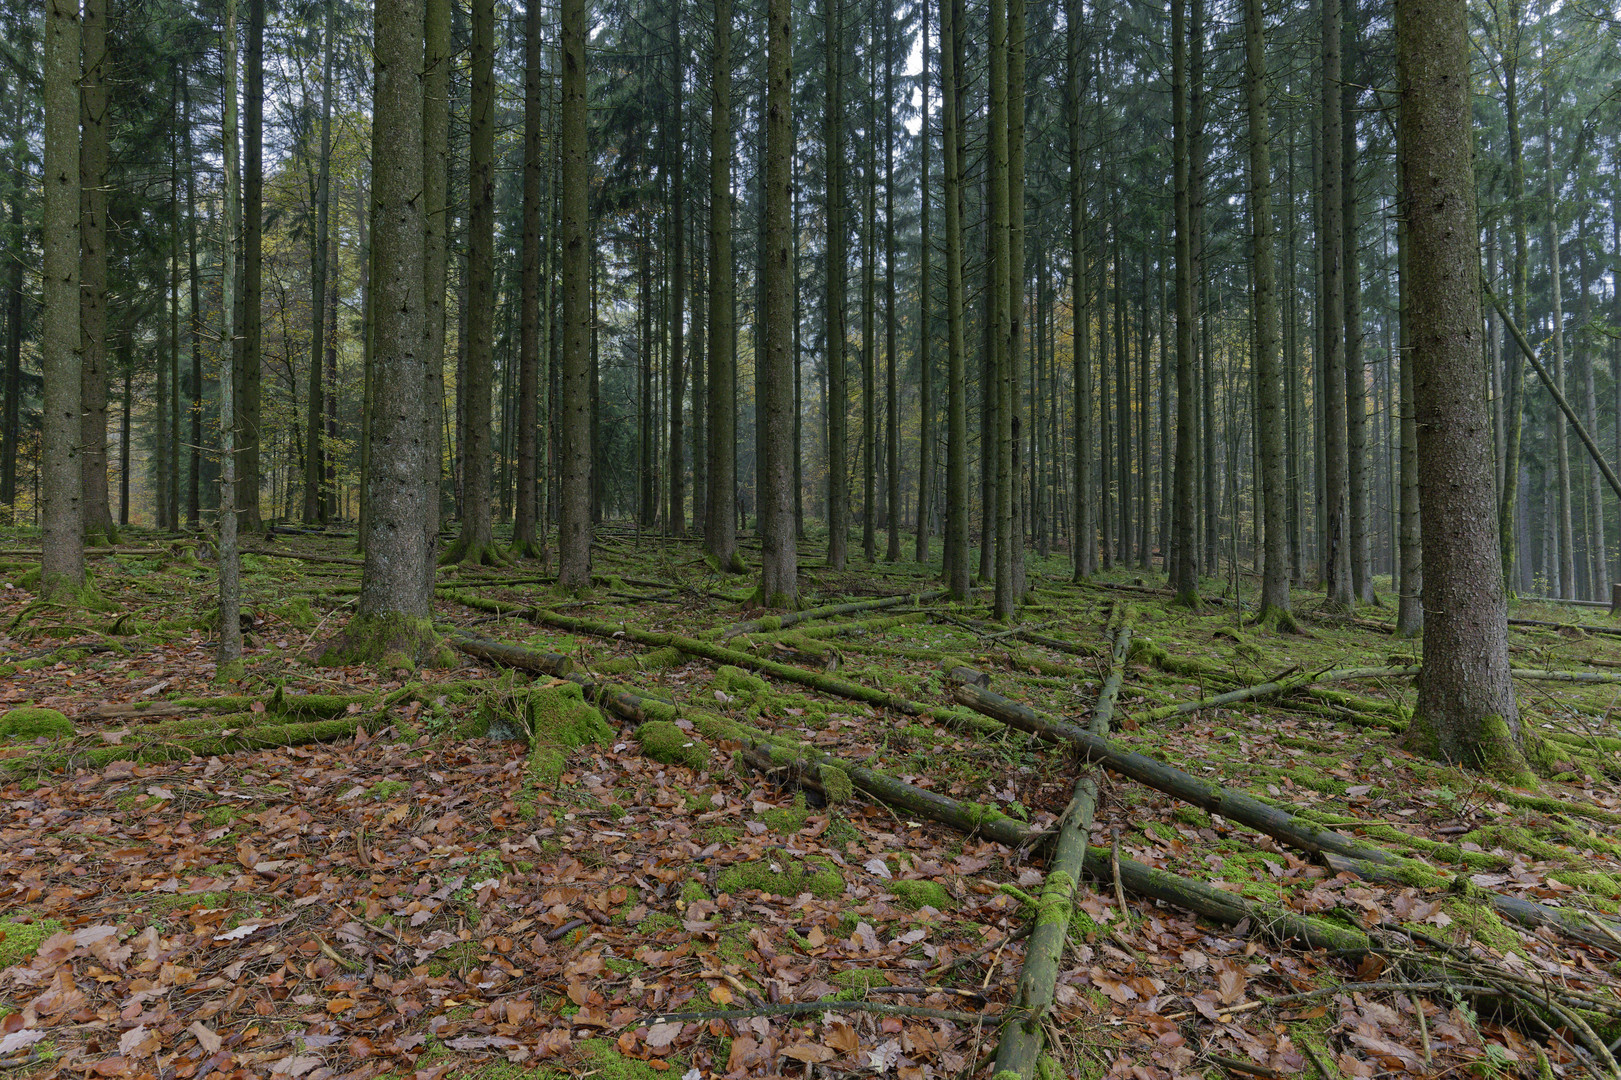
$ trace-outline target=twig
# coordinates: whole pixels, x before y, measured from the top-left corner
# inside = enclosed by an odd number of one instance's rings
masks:
[[[1336,1074],[1330,1071],[1329,1067],[1320,1057],[1317,1050],[1308,1042],[1303,1039],[1295,1043],[1304,1051],[1314,1067],[1324,1080],[1333,1080]]]
[[[1122,921],[1128,918],[1128,909],[1126,905],[1120,871],[1120,832],[1117,826],[1112,828],[1111,867],[1111,875],[1114,885],[1115,898]]]
[[[868,1001],[828,1001],[782,1003],[753,1008],[692,1013],[671,1013],[655,1014],[633,1021],[630,1025],[717,1020],[749,1019],[754,1017],[814,1014],[826,1011],[837,1012],[871,1012],[880,1014],[941,1019],[962,1023],[978,1023],[987,1019],[1003,1019],[1008,1013],[991,1018],[983,1014]]]
[[[583,918],[575,918],[546,933],[545,940],[550,942],[559,940],[571,931],[587,924],[590,920]]]
[[[1206,1055],[1206,1059],[1222,1067],[1227,1069],[1264,1077],[1277,1077],[1282,1074],[1271,1068],[1239,1060],[1216,1055]]]
[[[1416,993],[1410,993],[1409,997],[1413,1005],[1417,1017],[1422,1043],[1422,1047],[1426,1064],[1433,1063],[1433,1054],[1426,1016],[1421,1002]]]

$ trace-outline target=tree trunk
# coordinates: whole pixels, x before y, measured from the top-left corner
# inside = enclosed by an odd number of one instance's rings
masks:
[[[895,281],[894,174],[894,137],[895,115],[893,84],[894,60],[893,31],[895,20],[893,6],[886,1],[884,16],[883,78],[885,223],[884,228],[886,409],[885,423],[887,548],[886,559],[892,563],[900,560],[901,497],[899,439],[899,395],[896,342]]]
[[[562,483],[559,538],[559,584],[566,589],[583,590],[589,587],[592,496],[591,384],[591,339],[592,321],[590,249],[588,244],[586,18],[585,0],[561,0],[562,53],[561,196],[563,263],[563,348],[561,390]]]
[[[961,33],[954,16],[955,0],[939,0],[941,25],[940,62],[942,93],[942,135],[943,205],[945,220],[947,354],[947,519],[944,543],[944,576],[950,596],[958,600],[966,599],[970,586],[968,530],[969,526],[969,495],[966,372],[964,333],[962,193],[962,121],[955,53]]]
[[[685,321],[687,276],[685,270],[685,186],[684,179],[685,145],[683,119],[685,53],[681,35],[679,2],[670,4],[670,28],[673,64],[671,105],[672,115],[670,149],[668,160],[670,175],[670,247],[669,256],[671,295],[667,315],[669,351],[667,402],[668,420],[668,481],[669,505],[667,520],[670,534],[680,537],[686,534],[686,500],[683,419],[683,399],[685,395]]]
[[[80,192],[80,29],[78,0],[47,0],[43,67],[44,135],[42,235],[44,308],[40,348],[44,388],[40,482],[42,503],[43,545],[40,596],[73,599],[85,583],[81,465]]]
[[[1245,0],[1246,79],[1249,144],[1250,213],[1252,236],[1256,402],[1256,433],[1261,463],[1260,491],[1263,504],[1263,564],[1259,619],[1263,621],[1288,621],[1291,608],[1286,523],[1286,489],[1281,362],[1278,350],[1278,315],[1275,270],[1267,74],[1262,0]]]
[[[861,367],[862,422],[861,437],[863,481],[862,527],[863,557],[870,563],[876,560],[877,492],[877,447],[878,435],[876,389],[876,287],[877,225],[876,216],[877,166],[877,48],[868,48],[869,64],[863,186],[864,202],[862,229],[862,336]],[[875,0],[871,9],[874,24],[878,21]]]
[[[1587,212],[1585,204],[1579,212],[1578,273],[1578,323],[1581,328],[1575,343],[1575,364],[1583,389],[1582,407],[1583,421],[1588,432],[1597,433],[1597,401],[1592,344],[1594,339],[1590,325],[1592,317],[1591,292],[1588,261],[1590,256]],[[1606,580],[1604,494],[1599,471],[1594,462],[1586,462],[1584,471],[1588,482],[1588,505],[1585,540],[1588,562],[1589,600],[1607,600],[1608,586]]]
[[[711,85],[709,312],[707,478],[705,545],[717,568],[734,572],[741,569],[736,536],[736,436],[734,270],[732,247],[732,168],[734,152],[731,109],[733,13],[731,0],[715,0]]]
[[[1004,425],[1011,455],[1009,496],[1012,504],[1012,527],[1008,547],[1014,603],[1026,595],[1025,546],[1029,515],[1029,503],[1024,499],[1020,458],[1020,412],[1017,388],[1024,337],[1025,281],[1025,168],[1026,52],[1027,47],[1026,0],[1008,0],[1007,117],[1008,159],[1007,188],[1009,241],[1008,258],[1004,271],[1008,279],[1007,336],[1003,356],[1008,415]]]
[[[1173,145],[1173,171],[1175,247],[1177,429],[1175,483],[1175,561],[1171,577],[1177,603],[1198,607],[1197,533],[1198,511],[1195,499],[1195,439],[1198,421],[1194,373],[1194,308],[1189,196],[1189,162],[1187,66],[1185,31],[1185,0],[1171,0]]]
[[[245,66],[242,204],[242,283],[239,345],[233,362],[241,364],[236,374],[241,393],[237,405],[237,478],[236,501],[244,530],[257,533],[263,530],[260,500],[261,474],[262,310],[263,185],[263,115],[264,97],[263,52],[265,22],[265,0],[248,0],[247,52]]]
[[[5,285],[7,312],[3,383],[0,388],[4,400],[0,404],[0,505],[14,510],[17,492],[16,479],[17,451],[20,437],[21,351],[23,332],[24,260],[20,255],[23,238],[22,198],[25,185],[27,155],[21,134],[13,139],[11,164],[14,185],[12,189],[9,218],[9,240],[15,251],[6,261],[9,271]]]
[[[357,612],[330,653],[346,662],[376,662],[396,652],[413,661],[427,658],[435,640],[431,622],[431,593],[424,567],[431,557],[423,522],[430,510],[425,457],[438,441],[429,431],[425,364],[423,152],[425,7],[423,0],[399,0],[377,8],[374,17],[374,159],[372,188],[376,215],[371,238],[378,271],[372,283],[376,309],[390,314],[375,325],[376,401],[367,517],[361,545],[364,559]]]
[[[769,0],[767,11],[767,80],[764,123],[766,138],[764,209],[764,292],[762,370],[763,395],[764,457],[758,511],[763,542],[759,602],[771,608],[793,608],[798,606],[797,563],[793,490],[793,375],[792,334],[794,279],[792,255],[791,38],[790,0]]]
[[[922,565],[928,561],[932,511],[935,498],[933,482],[936,396],[933,367],[933,320],[932,241],[930,225],[929,150],[932,136],[929,97],[929,23],[929,6],[925,1],[918,9],[921,38],[921,99],[919,206],[919,329],[916,355],[919,367],[920,433],[914,561]]]
[[[322,494],[326,457],[331,449],[324,446],[322,436],[326,391],[335,392],[335,387],[323,388],[322,369],[328,314],[325,307],[328,281],[331,145],[331,118],[335,51],[335,10],[337,0],[325,0],[321,97],[320,145],[315,194],[316,225],[311,282],[311,335],[306,432],[303,520],[308,526],[320,523],[326,516]]]
[[[1092,574],[1095,545],[1094,505],[1089,488],[1092,471],[1093,414],[1090,347],[1091,300],[1086,245],[1088,230],[1083,159],[1081,110],[1084,93],[1082,23],[1084,13],[1081,0],[1066,0],[1066,125],[1068,141],[1068,179],[1071,306],[1072,324],[1073,455],[1071,544],[1072,579],[1080,583]]]
[[[495,89],[494,82],[495,21],[493,0],[472,0],[472,26],[468,236],[468,307],[469,341],[464,394],[465,434],[460,450],[464,483],[461,531],[458,539],[442,560],[474,565],[505,563],[504,557],[493,545],[491,410],[495,316],[494,241],[495,192],[494,177]]]
[[[1419,498],[1417,433],[1414,389],[1410,247],[1405,187],[1398,182],[1397,250],[1400,380],[1400,564],[1397,636],[1415,638],[1423,628],[1424,616],[1422,598],[1422,539]],[[1405,153],[1403,129],[1398,125],[1397,172],[1401,177]]]
[[[1013,470],[1013,431],[1014,375],[1010,356],[1011,250],[1011,211],[1009,199],[1009,91],[1008,72],[1009,32],[1006,0],[991,0],[989,18],[989,143],[987,167],[992,255],[988,291],[991,302],[989,369],[993,376],[995,415],[991,444],[981,450],[995,462],[995,560],[993,613],[998,620],[1012,619],[1017,601],[1014,562],[1015,478]]]
[[[1428,755],[1512,776],[1524,773],[1517,706],[1509,674],[1505,599],[1499,553],[1490,513],[1493,491],[1490,419],[1479,391],[1480,334],[1478,234],[1475,207],[1467,16],[1465,0],[1401,0],[1396,19],[1403,158],[1402,181],[1409,222],[1415,408],[1418,431],[1420,508],[1424,523],[1423,570],[1426,622],[1417,709],[1407,737],[1410,745]]]
[[[430,589],[436,573],[443,465],[444,403],[443,373],[446,333],[445,300],[448,258],[446,241],[450,217],[448,205],[452,9],[450,0],[426,0],[424,7],[423,149],[424,249],[424,294],[423,315],[427,448],[423,461],[428,508],[422,523],[426,537],[424,575]]]
[[[525,77],[524,86],[524,150],[522,188],[522,230],[518,408],[517,413],[517,469],[513,553],[520,556],[543,556],[545,548],[537,533],[537,449],[542,439],[538,433],[541,317],[541,260],[542,172],[546,163],[541,120],[545,75],[541,68],[542,19],[538,4],[531,4],[526,13],[524,36]]]
[[[1527,229],[1524,210],[1524,167],[1517,92],[1520,38],[1520,8],[1518,0],[1508,0],[1507,21],[1512,38],[1504,47],[1504,103],[1508,133],[1509,189],[1507,196],[1515,244],[1512,285],[1513,315],[1520,326],[1527,324]],[[1517,518],[1520,489],[1519,477],[1524,405],[1524,362],[1511,352],[1506,364],[1505,385],[1503,484],[1499,493],[1498,514],[1499,542],[1504,583],[1511,593],[1516,562]]]
[[[1552,370],[1556,387],[1562,395],[1565,391],[1564,313],[1562,300],[1561,227],[1554,177],[1553,133],[1547,88],[1545,81],[1541,91],[1543,116],[1545,245],[1548,259],[1550,315],[1552,326]],[[1557,533],[1559,552],[1558,595],[1569,600],[1576,597],[1572,492],[1568,428],[1563,417],[1555,413],[1553,420],[1557,489]]]
[[[1332,606],[1348,610],[1355,601],[1351,573],[1348,484],[1349,480],[1346,403],[1347,387],[1344,315],[1343,158],[1344,151],[1341,96],[1342,0],[1322,0],[1322,129],[1323,163],[1320,183],[1323,227],[1319,247],[1322,264],[1322,347],[1326,548],[1323,559],[1327,600]]]
[[[81,225],[80,277],[81,387],[81,473],[85,540],[92,544],[117,542],[109,505],[107,477],[107,257],[108,95],[106,85],[106,0],[86,0],[81,14],[82,48],[80,191]]]
[[[825,347],[828,376],[828,566],[838,571],[846,567],[849,523],[849,484],[847,472],[848,394],[846,383],[846,336],[845,314],[846,235],[844,195],[844,160],[842,8],[836,0],[824,0],[826,92],[824,147],[826,163],[826,207],[827,234],[826,251]]]
[[[225,0],[222,99],[222,131],[224,178],[221,248],[221,354],[224,366],[219,378],[221,457],[218,548],[219,636],[216,658],[218,676],[224,676],[241,658],[240,589],[237,538],[237,451],[236,366],[238,362],[236,291],[236,248],[240,223],[237,46],[237,0]]]

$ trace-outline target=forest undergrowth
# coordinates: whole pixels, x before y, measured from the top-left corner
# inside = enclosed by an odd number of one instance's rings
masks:
[[[1203,610],[1171,609],[1159,574],[1121,569],[1072,585],[1065,559],[1031,560],[1029,599],[1014,624],[990,623],[986,598],[955,606],[911,563],[818,569],[814,540],[803,549],[809,612],[786,620],[746,607],[753,580],[712,572],[697,544],[606,528],[598,536],[591,596],[559,594],[539,567],[441,569],[435,614],[456,664],[420,670],[318,667],[307,658],[345,622],[359,583],[352,535],[279,533],[243,556],[245,673],[216,678],[207,546],[136,532],[92,559],[95,605],[41,605],[28,590],[38,534],[0,537],[0,1068],[18,1076],[510,1077],[807,1076],[989,1077],[1001,1029],[1022,1025],[1042,1049],[1037,1076],[1617,1075],[1621,890],[1621,626],[1599,610],[1517,601],[1510,645],[1539,776],[1514,784],[1417,759],[1402,748],[1419,645],[1391,636],[1389,608],[1336,616],[1299,591],[1300,635],[1249,626],[1245,606],[1213,581]],[[1096,780],[1088,853],[1045,1004],[1020,1004],[1028,935],[1049,919],[1049,841],[1089,775]],[[1025,715],[1087,727],[1112,670],[1116,676],[1108,752],[1139,755],[1188,778],[1183,798],[1081,760],[1079,736],[1019,730]],[[1271,681],[1280,691],[1198,709],[1189,703]]]

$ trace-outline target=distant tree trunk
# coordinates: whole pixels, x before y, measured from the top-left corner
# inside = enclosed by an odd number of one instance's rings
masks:
[[[422,521],[429,514],[426,456],[435,442],[428,431],[427,376],[424,367],[424,264],[423,145],[424,0],[395,0],[377,6],[374,16],[374,159],[372,185],[376,215],[371,237],[378,270],[373,281],[376,309],[390,314],[375,325],[376,398],[369,500],[361,546],[364,556],[357,612],[327,657],[345,662],[395,662],[394,653],[410,661],[429,660],[435,639],[431,621],[431,591],[424,567],[432,559]]]
[[[1410,251],[1411,244],[1406,203],[1407,189],[1400,181],[1404,168],[1406,128],[1398,123],[1397,170],[1398,177],[1397,260],[1399,299],[1400,422],[1400,492],[1399,593],[1396,634],[1401,637],[1414,638],[1423,630],[1424,610],[1422,591],[1422,550],[1414,373]]]
[[[887,2],[884,15],[883,82],[885,161],[885,225],[884,229],[886,402],[885,436],[886,454],[886,511],[888,530],[886,560],[893,562],[900,561],[901,507],[898,362],[896,347],[894,189],[894,145],[895,103],[893,91],[893,29],[895,21],[893,6]]]
[[[1292,623],[1287,544],[1283,390],[1278,346],[1279,322],[1276,288],[1267,72],[1262,0],[1245,0],[1246,81],[1249,146],[1250,213],[1252,234],[1256,400],[1256,437],[1259,444],[1261,497],[1263,502],[1262,579],[1258,620],[1281,624]]]
[[[495,192],[494,175],[495,89],[494,80],[494,0],[472,0],[472,25],[468,245],[468,307],[469,341],[466,384],[463,388],[466,429],[461,451],[464,486],[461,531],[455,544],[442,558],[447,563],[504,565],[506,558],[493,543],[491,409],[495,320],[494,241]]]
[[[1540,93],[1543,117],[1544,174],[1543,181],[1545,244],[1548,261],[1550,314],[1552,326],[1552,371],[1556,388],[1562,396],[1565,390],[1564,316],[1562,294],[1561,237],[1560,207],[1555,195],[1553,133],[1547,88],[1545,79]],[[1557,533],[1559,553],[1559,595],[1570,600],[1576,597],[1572,492],[1568,426],[1562,413],[1555,411],[1552,416],[1557,480]]]
[[[1359,94],[1358,48],[1359,19],[1356,0],[1345,0],[1350,4],[1349,17],[1342,19],[1342,67],[1347,70],[1339,88],[1340,127],[1342,282],[1343,287],[1347,494],[1349,537],[1348,556],[1353,597],[1357,603],[1375,603],[1370,557],[1369,471],[1367,462],[1366,371],[1363,355],[1362,303],[1358,262],[1359,207],[1356,180],[1358,152],[1356,122]]]
[[[44,309],[40,347],[44,389],[40,486],[42,502],[43,550],[40,596],[72,601],[85,583],[81,463],[80,192],[79,91],[81,48],[78,0],[47,0],[43,67],[44,133],[42,236]]]
[[[518,408],[517,413],[517,484],[512,554],[520,556],[543,556],[546,548],[537,535],[537,449],[542,440],[538,432],[541,316],[542,212],[542,172],[546,164],[541,117],[545,75],[541,69],[542,17],[539,4],[530,4],[526,12],[524,38],[525,73],[521,275]]]
[[[570,589],[585,591],[590,583],[592,452],[590,417],[591,339],[590,254],[587,235],[587,81],[585,48],[587,31],[585,0],[561,0],[561,19],[563,66],[560,144],[562,153],[561,192],[563,260],[563,348],[561,398],[562,483],[559,544],[559,584]]]
[[[793,608],[798,606],[797,549],[794,529],[792,328],[794,279],[792,255],[791,96],[791,0],[769,0],[767,8],[767,79],[764,123],[766,138],[764,208],[764,239],[763,386],[764,464],[758,511],[763,541],[762,572],[758,598],[765,607]]]
[[[1014,527],[1010,536],[1009,553],[1014,603],[1026,594],[1025,546],[1030,517],[1028,500],[1024,499],[1020,455],[1018,376],[1024,344],[1025,278],[1025,169],[1026,51],[1027,47],[1026,0],[1008,0],[1007,116],[1008,160],[1007,190],[1009,240],[1008,261],[1004,269],[1008,280],[1007,335],[1004,357],[1008,410],[1008,434],[1011,455],[1010,484]]]
[[[424,7],[424,64],[422,137],[424,249],[423,358],[426,401],[427,450],[424,460],[427,506],[423,522],[426,539],[424,573],[430,589],[436,574],[443,466],[444,404],[443,374],[446,334],[445,298],[448,266],[447,240],[450,218],[448,203],[450,104],[452,7],[451,0],[426,0]]]
[[[1066,0],[1065,120],[1068,143],[1068,192],[1072,330],[1073,455],[1071,543],[1072,579],[1078,583],[1090,576],[1095,548],[1092,498],[1089,488],[1092,471],[1092,398],[1090,344],[1090,287],[1086,251],[1087,223],[1082,140],[1083,58],[1082,21],[1084,17],[1082,0]]]
[[[187,522],[192,529],[199,526],[201,507],[201,467],[203,443],[202,312],[198,255],[199,249],[195,167],[186,170],[188,279],[189,295],[188,337],[190,366],[188,385],[190,428],[190,440],[187,487]],[[194,161],[193,132],[188,75],[183,73],[182,90],[185,153],[188,161]],[[178,527],[178,506],[176,506],[174,526]],[[178,455],[178,442],[174,451]]]
[[[1517,89],[1519,64],[1520,8],[1518,0],[1508,0],[1507,15],[1511,36],[1504,53],[1504,99],[1509,153],[1508,200],[1515,245],[1512,288],[1515,320],[1523,328],[1527,323],[1527,230],[1524,208],[1524,164]],[[1499,543],[1505,585],[1511,593],[1516,560],[1517,517],[1520,487],[1520,455],[1524,406],[1524,361],[1515,350],[1509,350],[1505,375],[1503,483],[1499,495],[1498,511]]]
[[[969,497],[966,368],[964,331],[962,192],[962,115],[955,55],[962,31],[957,25],[954,10],[957,0],[939,0],[941,27],[940,60],[942,95],[943,200],[945,227],[947,352],[947,520],[944,541],[944,576],[950,595],[959,600],[967,598],[970,586],[969,529]]]
[[[709,259],[709,341],[707,381],[707,478],[705,543],[707,552],[721,571],[739,571],[742,565],[737,552],[735,444],[736,439],[734,270],[732,248],[732,160],[734,152],[731,107],[733,14],[731,0],[715,0],[711,68],[711,117]]]
[[[929,8],[926,1],[918,7],[921,36],[921,98],[919,209],[919,325],[917,351],[919,370],[920,426],[917,507],[914,560],[921,564],[928,561],[934,493],[933,489],[935,398],[933,363],[933,323],[929,174],[930,145],[929,64],[930,51],[929,28]]]
[[[844,197],[844,160],[842,8],[838,0],[824,0],[825,26],[825,69],[826,95],[824,146],[826,162],[826,259],[825,342],[828,377],[828,565],[837,571],[846,567],[849,523],[849,487],[847,458],[848,392],[846,381],[846,352],[845,297],[847,246]]]
[[[1588,213],[1584,202],[1578,213],[1578,322],[1581,328],[1575,343],[1575,365],[1582,384],[1583,424],[1597,438],[1597,397],[1592,349],[1593,335],[1589,259],[1590,255]],[[1588,512],[1586,516],[1586,543],[1589,578],[1589,599],[1604,600],[1608,591],[1606,582],[1604,488],[1599,471],[1591,461],[1585,461],[1585,473],[1588,484]]]
[[[692,226],[694,235],[689,258],[689,270],[693,284],[691,307],[692,329],[690,354],[692,378],[691,383],[692,411],[690,433],[690,451],[692,466],[692,519],[694,529],[706,534],[709,520],[707,501],[709,489],[708,458],[708,404],[706,318],[708,309],[707,278],[705,271],[708,255],[698,224],[695,220]],[[699,174],[706,171],[706,162],[695,166]]]
[[[240,592],[238,552],[237,461],[236,365],[238,361],[236,294],[236,248],[240,226],[237,46],[237,0],[225,0],[222,99],[222,131],[224,178],[221,248],[221,351],[224,367],[220,375],[221,474],[220,478],[218,568],[219,640],[216,654],[218,675],[227,675],[228,665],[239,663],[241,655]]]
[[[82,12],[81,154],[80,159],[81,237],[80,271],[81,381],[81,466],[85,542],[99,545],[117,540],[110,510],[107,476],[107,253],[108,95],[106,85],[106,0],[86,0]]]
[[[1205,157],[1206,102],[1205,87],[1205,0],[1189,0],[1188,25],[1188,160],[1190,272],[1194,318],[1194,357],[1198,364],[1199,415],[1196,454],[1202,465],[1200,520],[1201,555],[1199,569],[1212,575],[1218,571],[1218,536],[1219,532],[1218,463],[1221,457],[1216,434],[1216,378],[1210,332],[1208,279],[1204,272],[1206,239],[1204,210],[1206,162]]]
[[[14,250],[5,260],[8,270],[5,287],[7,310],[3,386],[3,401],[0,405],[0,506],[14,508],[17,494],[16,471],[18,442],[20,437],[21,347],[23,333],[24,261],[20,252],[24,237],[22,207],[27,156],[20,135],[12,144],[13,181],[9,217],[9,239]]]
[[[989,370],[992,374],[995,417],[990,444],[981,451],[993,455],[996,540],[993,613],[998,620],[1011,620],[1017,601],[1014,560],[1015,480],[1013,469],[1013,437],[1014,376],[1009,349],[1010,316],[1011,216],[1009,189],[1008,13],[1006,0],[991,0],[989,19],[989,142],[987,166],[992,260],[989,267],[988,296],[991,302]]]
[[[876,559],[877,493],[876,328],[876,266],[877,244],[876,198],[877,134],[877,49],[869,48],[868,85],[863,185],[864,196],[862,230],[862,290],[861,307],[862,327],[861,370],[862,420],[861,439],[863,488],[862,521],[863,557],[870,563]],[[874,23],[878,21],[875,2],[871,8]]]
[[[687,277],[685,266],[685,198],[684,165],[686,148],[683,123],[684,79],[684,48],[681,35],[679,1],[670,5],[670,28],[672,49],[671,148],[668,164],[670,172],[670,304],[667,312],[669,352],[667,401],[668,419],[668,474],[669,508],[667,518],[670,534],[680,537],[686,534],[685,440],[683,433],[683,400],[685,396],[685,326]]]
[[[1323,267],[1321,308],[1323,348],[1324,455],[1327,547],[1323,559],[1328,602],[1333,606],[1349,610],[1355,599],[1350,571],[1348,524],[1348,477],[1345,362],[1342,186],[1341,39],[1341,0],[1322,0],[1322,94],[1323,164],[1321,179],[1323,229],[1319,247]]]
[[[327,449],[323,444],[322,432],[325,407],[322,368],[328,314],[325,307],[330,246],[330,225],[331,118],[335,50],[335,12],[337,0],[325,0],[321,96],[320,154],[317,164],[315,200],[316,224],[311,281],[311,336],[307,402],[303,519],[305,524],[314,525],[326,519],[325,504],[321,498]]]
[[[1189,193],[1188,91],[1186,69],[1185,0],[1171,0],[1173,147],[1173,186],[1175,229],[1176,358],[1177,370],[1177,424],[1175,486],[1175,558],[1171,583],[1178,603],[1194,607],[1199,605],[1196,549],[1198,516],[1195,488],[1195,437],[1198,423],[1193,348],[1194,315]]]
[[[238,384],[241,389],[237,418],[238,474],[236,498],[243,528],[250,532],[262,531],[260,497],[261,475],[262,293],[263,184],[263,106],[264,102],[263,47],[265,23],[265,0],[248,0],[249,19],[245,71],[243,155],[242,281]]]
[[[1423,569],[1426,616],[1423,670],[1417,680],[1418,704],[1406,741],[1420,753],[1516,778],[1525,773],[1516,700],[1509,674],[1505,597],[1490,510],[1494,483],[1490,451],[1491,423],[1479,387],[1480,344],[1479,260],[1472,147],[1471,86],[1467,15],[1465,0],[1400,0],[1395,14],[1403,144],[1403,183],[1409,222],[1413,361],[1419,447],[1420,501],[1425,527]]]

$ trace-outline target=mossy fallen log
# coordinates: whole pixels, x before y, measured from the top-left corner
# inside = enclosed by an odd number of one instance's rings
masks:
[[[718,639],[726,641],[744,634],[782,630],[801,623],[897,606],[909,603],[929,603],[949,595],[943,589],[919,594],[902,594],[871,600],[831,605],[752,620],[732,625],[721,632]]]
[[[1263,697],[1283,695],[1310,686],[1334,682],[1415,676],[1422,669],[1416,666],[1399,667],[1338,669],[1295,675],[1248,686],[1195,701],[1183,702],[1154,709],[1142,715],[1143,720],[1159,720]]]
[[[1005,1026],[995,1055],[994,1072],[998,1078],[1010,1073],[1026,1080],[1035,1074],[1045,1043],[1045,1016],[1052,1005],[1067,939],[1077,884],[1083,869],[1098,793],[1097,781],[1090,774],[1077,780],[1051,846],[1051,856],[1037,900],[1034,922],[1013,1000],[1014,1018]],[[1103,684],[1088,727],[1094,734],[1107,735],[1130,637],[1130,628],[1123,626],[1116,633],[1110,671]]]

